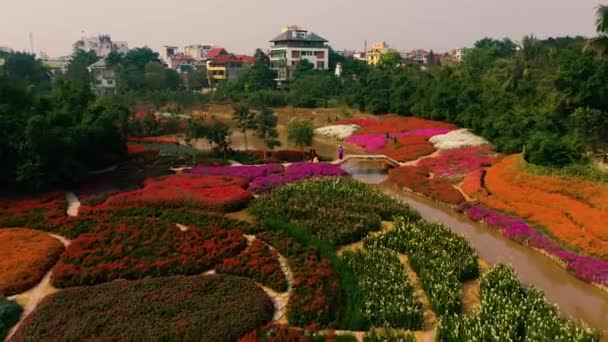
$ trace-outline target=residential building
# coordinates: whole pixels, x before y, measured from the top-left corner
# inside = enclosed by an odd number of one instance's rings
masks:
[[[389,51],[389,47],[387,43],[385,42],[377,42],[372,45],[372,49],[371,50],[366,52],[365,57],[366,62],[370,65],[377,65],[380,60],[381,55],[386,53]]]
[[[113,41],[109,35],[101,35],[97,36],[89,37],[84,37],[74,43],[73,47],[76,49],[81,50],[86,52],[93,51],[100,57],[105,58],[112,52],[124,53],[128,52],[128,44],[123,41]]]
[[[207,62],[207,73],[210,85],[214,86],[221,81],[237,79],[242,72],[249,66],[236,56],[231,54],[222,54]]]
[[[277,74],[276,80],[279,85],[292,79],[294,72],[301,60],[308,60],[314,67],[314,69],[329,70],[329,48],[326,44],[328,41],[314,33],[302,29],[297,26],[286,26],[281,34],[270,41],[272,45],[270,49],[270,55],[271,67]]]
[[[179,54],[172,55],[167,58],[167,67],[174,70],[181,72],[188,70],[194,69],[196,66],[196,61],[193,57],[184,54],[178,53]]]
[[[249,66],[254,64],[256,62],[256,58],[254,56],[244,55],[236,55],[236,57],[242,61],[244,63]]]
[[[165,62],[164,63],[168,65],[169,59],[171,57],[178,54],[179,48],[175,46],[164,45],[160,53],[161,60]]]
[[[208,61],[214,59],[219,56],[224,55],[228,55],[228,53],[226,49],[220,47],[216,47],[209,50],[206,55],[206,60]]]
[[[116,93],[116,76],[114,70],[113,70],[107,66],[105,59],[100,59],[99,61],[93,64],[88,67],[89,73],[91,77],[91,88],[94,94],[100,96],[104,96],[111,95]]]
[[[50,58],[46,55],[42,60],[43,65],[48,68],[53,77],[56,77],[63,74],[67,72],[70,61],[69,57]]]
[[[358,52],[353,54],[353,58],[362,61],[366,61],[366,52]]]
[[[208,45],[194,44],[196,45],[191,45],[184,47],[184,54],[191,57],[196,61],[203,61],[207,59],[207,55],[209,51],[213,49],[213,46],[209,45]]]

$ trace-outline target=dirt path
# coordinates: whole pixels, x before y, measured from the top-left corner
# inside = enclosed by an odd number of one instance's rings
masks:
[[[66,192],[66,199],[68,204],[67,211],[67,215],[73,217],[79,216],[78,215],[79,209],[81,205],[81,204],[77,196],[72,192]]]
[[[14,299],[23,309],[20,321],[12,328],[6,338],[7,341],[15,332],[25,319],[37,306],[43,298],[60,290],[52,286],[50,283],[51,274],[52,270],[49,270],[40,282],[33,288],[25,292],[9,297],[9,299]],[[52,234],[48,234],[59,240],[67,247],[71,241],[59,235]]]

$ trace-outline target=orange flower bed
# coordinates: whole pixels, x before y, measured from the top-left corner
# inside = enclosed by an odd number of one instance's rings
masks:
[[[436,129],[440,128],[451,129],[455,129],[459,128],[455,125],[439,121],[427,120],[414,117],[407,117],[391,114],[380,116],[380,119],[377,124],[372,125],[371,122],[366,122],[358,132],[360,134],[380,133],[382,134],[387,132],[391,133],[404,132],[420,129]]]
[[[245,206],[252,197],[251,193],[242,188],[248,183],[245,178],[181,173],[169,176],[149,179],[145,180],[143,188],[119,194],[109,198],[106,202],[96,209],[138,205],[169,207],[191,206],[216,211],[230,211],[239,209]]]
[[[480,169],[479,170],[475,170],[466,175],[461,184],[461,188],[464,193],[468,196],[472,198],[477,198],[485,193],[485,191],[482,186],[482,180],[484,171]]]
[[[411,135],[402,137],[389,139],[387,144],[382,149],[379,153],[383,154],[400,162],[412,161],[424,156],[429,155],[436,151],[435,147],[429,142],[427,137],[419,135]]]
[[[130,136],[126,139],[131,142],[149,143],[168,144],[179,144],[177,137],[173,136],[167,136],[145,137],[134,137]]]
[[[483,203],[493,208],[514,213],[521,217],[545,227],[558,239],[564,243],[580,249],[586,253],[606,258],[608,254],[608,231],[605,227],[608,217],[607,202],[599,202],[597,198],[606,199],[608,195],[608,187],[583,181],[573,181],[568,183],[563,179],[546,176],[537,176],[525,173],[520,167],[522,162],[521,155],[514,155],[503,158],[489,169],[485,179],[485,184],[492,196],[482,198]]]
[[[23,292],[35,286],[53,266],[57,261],[65,248],[62,242],[46,233],[34,230],[22,228],[0,229],[0,295],[9,296]]]
[[[434,178],[430,178],[429,172],[423,168],[415,166],[404,166],[389,170],[389,179],[397,184],[435,200],[446,203],[456,205],[466,200],[463,195],[449,183],[443,180]]]

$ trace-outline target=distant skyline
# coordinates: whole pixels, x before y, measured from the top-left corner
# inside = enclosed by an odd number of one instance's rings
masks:
[[[130,48],[146,46],[158,51],[163,45],[213,44],[227,48],[230,52],[252,54],[256,48],[268,48],[270,39],[279,34],[283,25],[298,25],[329,40],[334,49],[363,50],[365,39],[370,47],[374,41],[385,41],[398,50],[421,48],[440,52],[459,47],[472,46],[474,42],[484,37],[501,38],[508,37],[518,42],[525,34],[533,34],[540,38],[570,35],[591,36],[595,34],[594,18],[597,6],[607,1],[589,0],[400,0],[310,0],[306,1],[282,0],[264,0],[260,1],[240,0],[225,1],[215,0],[186,0],[156,2],[139,0],[21,0],[4,3],[0,12],[0,45],[17,50],[30,50],[29,33],[33,33],[35,49],[55,57],[72,53],[72,44],[85,32],[85,36],[108,34],[115,40],[127,41]]]

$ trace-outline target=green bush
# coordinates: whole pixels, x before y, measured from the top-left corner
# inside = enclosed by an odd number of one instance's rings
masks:
[[[353,179],[344,178],[329,178],[315,179],[285,185],[277,189],[270,194],[256,199],[250,207],[250,211],[256,216],[263,218],[275,218],[292,222],[324,241],[335,246],[343,245],[361,240],[371,231],[379,230],[382,220],[391,220],[395,214],[417,219],[418,215],[406,205],[385,195],[370,186]]]
[[[98,340],[145,341],[236,341],[248,332],[269,322],[274,315],[274,305],[265,292],[252,281],[244,278],[220,275],[183,277],[152,278],[136,281],[120,280],[97,286],[68,289],[46,297],[19,328],[14,337],[15,341],[35,341],[50,340],[73,341]]]
[[[558,167],[563,167],[579,160],[581,155],[580,151],[575,147],[573,143],[566,139],[553,134],[534,134],[527,142],[524,155],[525,160],[534,164]]]
[[[249,93],[247,98],[248,104],[252,107],[256,108],[273,107],[282,107],[287,105],[287,94],[281,91],[267,90],[261,90]]]
[[[19,320],[22,312],[22,308],[13,300],[9,300],[0,294],[0,340],[4,340],[4,339],[10,330]]]
[[[421,330],[424,321],[421,302],[417,299],[414,289],[397,254],[389,249],[375,248],[368,251],[345,252],[342,259],[350,268],[355,275],[356,281],[362,292],[363,302],[360,309],[365,320],[364,330],[374,326],[384,326],[396,328],[405,328],[411,330]]]
[[[373,329],[368,332],[366,332],[363,338],[363,342],[417,342],[414,334],[410,332],[397,331],[393,329],[387,328],[383,329]]]

